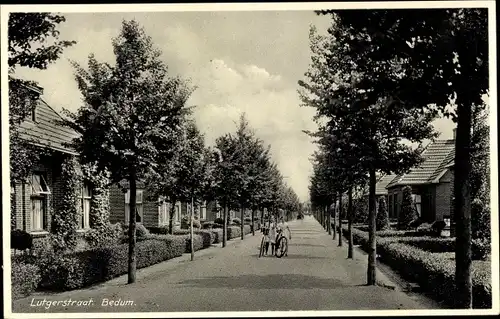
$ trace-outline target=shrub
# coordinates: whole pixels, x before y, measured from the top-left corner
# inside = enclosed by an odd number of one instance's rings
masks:
[[[398,222],[398,229],[408,229],[410,223],[414,220],[418,218],[418,214],[414,205],[412,197],[412,190],[410,186],[406,186],[402,188],[403,196]]]
[[[224,222],[223,218],[218,217],[220,218],[215,218],[214,223],[217,224],[223,225],[224,223]]]
[[[212,234],[213,232],[214,238],[214,244],[216,244],[222,242],[223,236],[223,230],[221,229],[211,229]]]
[[[244,220],[245,224],[249,223],[248,224],[252,222],[252,221],[251,217],[245,217]]]
[[[408,227],[412,229],[416,229],[422,225],[423,224],[423,220],[419,219],[421,218],[417,218],[415,219],[411,222],[409,223]]]
[[[199,250],[203,249],[203,239],[201,235],[195,234],[193,237],[194,250],[195,252]],[[173,236],[177,236],[183,239],[185,243],[185,248],[184,252],[186,253],[190,253],[191,251],[191,247],[190,243],[191,243],[190,239],[190,235],[186,235],[182,234],[183,235],[175,235]]]
[[[87,242],[89,246],[94,248],[113,245],[118,243],[123,236],[123,232],[124,232],[120,223],[112,224],[109,223],[94,229],[94,228],[85,233],[84,237]]]
[[[128,271],[128,244],[121,244],[112,246],[92,249],[88,250],[64,255],[46,254],[38,258],[37,262],[40,266],[42,279],[40,285],[42,288],[54,290],[68,290],[81,288],[95,283],[105,281],[124,274]],[[140,269],[182,255],[186,248],[186,243],[184,238],[177,238],[181,236],[161,235],[151,235],[151,239],[137,243],[137,268]]]
[[[443,249],[451,250],[454,245],[454,240],[450,238],[416,237],[386,237],[377,239],[377,251],[383,261],[406,278],[419,283],[424,288],[431,292],[438,299],[444,300],[448,305],[453,306],[454,299],[451,291],[455,290],[454,282],[454,260],[448,255],[454,253],[431,253],[420,248],[421,247],[431,250],[439,250]],[[474,261],[472,265],[473,283],[473,292],[474,296],[473,305],[474,308],[491,308],[491,271],[488,263],[479,261]],[[368,234],[358,229],[353,228],[353,241],[366,251],[368,250]],[[347,227],[343,229],[347,237],[348,231]],[[418,248],[413,246],[421,246]]]
[[[19,229],[16,229],[11,231],[11,247],[12,249],[21,250],[23,251],[27,249],[32,249],[33,245],[33,239],[31,235],[27,232],[23,230]]]
[[[491,243],[489,239],[472,239],[472,259],[475,260],[487,260],[491,252]]]
[[[227,237],[228,239],[232,239],[236,238],[241,237],[241,231],[240,227],[234,226],[231,226],[227,227]]]
[[[11,286],[12,298],[16,299],[28,296],[36,290],[39,284],[41,278],[40,275],[40,271],[39,267],[31,263],[17,262],[12,261],[11,266],[11,278],[12,284]]]
[[[382,243],[377,248],[384,261],[390,266],[397,270],[405,277],[416,281],[424,288],[433,294],[438,299],[445,301],[448,305],[453,306],[455,301],[453,292],[455,289],[454,269],[455,265],[453,260],[447,257],[446,254],[433,254],[405,244],[399,243]],[[491,275],[488,268],[483,269],[473,262],[472,268],[473,278],[473,292],[474,296],[473,305],[474,308],[491,308]]]
[[[440,220],[434,222],[431,227],[432,231],[435,236],[440,236],[442,232],[446,226],[446,224],[444,221]]]
[[[243,231],[244,235],[250,234],[252,231],[252,229],[250,225],[244,225],[243,227]]]
[[[215,235],[209,230],[197,230],[193,232],[196,235],[200,235],[202,238],[203,248],[207,248],[211,246],[214,243],[215,239]],[[182,230],[174,230],[174,235],[190,235],[190,230],[186,230],[180,229]]]
[[[389,219],[386,202],[384,196],[383,196],[379,198],[378,209],[376,217],[376,229],[379,230],[384,230],[388,228],[389,226]]]
[[[181,220],[181,229],[189,229],[190,227],[190,218],[186,217],[183,217]],[[201,227],[201,223],[198,219],[194,219],[193,222],[193,228],[198,229],[202,228]]]
[[[136,236],[137,240],[145,239],[149,234],[150,234],[148,230],[144,225],[140,224],[136,224]],[[123,237],[128,237],[129,225],[127,224],[123,224],[125,225],[121,225],[123,233]]]
[[[488,239],[488,243],[491,238],[490,218],[491,214],[490,209],[482,200],[478,199],[474,199],[471,204],[471,234],[473,239]]]
[[[241,219],[237,217],[236,217],[231,220],[232,224],[237,225],[241,225]]]
[[[210,229],[214,226],[214,222],[212,221],[205,221],[207,222],[203,222],[201,226],[202,229]]]

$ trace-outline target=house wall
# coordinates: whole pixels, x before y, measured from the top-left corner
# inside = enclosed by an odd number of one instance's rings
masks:
[[[51,191],[51,195],[46,195],[46,199],[45,203],[46,207],[44,217],[44,230],[50,233],[51,220],[52,210],[53,212],[54,199],[60,198],[64,191],[60,188],[60,183],[54,173],[54,166],[60,167],[61,160],[58,156],[50,157],[42,156],[39,162],[34,165],[30,173],[30,175],[34,172],[43,172],[45,175],[47,183]],[[19,183],[14,186],[14,195],[13,195],[15,202],[12,208],[15,210],[15,228],[24,230],[30,232],[32,231],[31,222],[32,205],[31,200],[32,190],[31,185],[28,181],[23,183]]]
[[[110,188],[110,222],[115,223],[119,222],[121,223],[125,223],[125,194],[119,186],[113,184]],[[155,227],[159,226],[159,220],[158,201],[147,201],[147,192],[148,191],[144,190],[143,197],[143,219],[142,224],[146,227]]]
[[[450,203],[451,193],[451,183],[447,182],[448,183],[441,183],[436,186],[436,190],[435,213],[435,220],[442,220],[449,217],[451,213],[451,207]]]

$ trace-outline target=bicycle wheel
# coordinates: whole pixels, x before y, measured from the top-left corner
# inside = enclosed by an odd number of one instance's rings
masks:
[[[263,256],[262,255],[264,254],[265,243],[264,242],[264,236],[261,241],[260,249],[259,254],[259,258]]]
[[[278,239],[277,246],[275,253],[276,257],[280,258],[287,253],[288,246],[286,237],[283,236]]]

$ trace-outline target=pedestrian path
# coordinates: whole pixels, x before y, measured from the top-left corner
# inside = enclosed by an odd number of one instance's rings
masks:
[[[84,312],[132,312],[136,311],[173,312],[300,310],[367,310],[426,309],[427,305],[401,291],[378,286],[365,286],[366,278],[366,258],[359,253],[354,259],[347,259],[347,245],[338,248],[336,243],[312,217],[289,222],[292,234],[287,257],[279,258],[269,256],[261,258],[258,257],[261,238],[261,233],[257,231],[255,236],[247,235],[244,240],[235,242],[225,248],[219,248],[196,255],[194,262],[187,260],[173,264],[169,261],[155,266],[156,270],[138,278],[135,284],[127,285],[125,280],[115,280],[113,284],[108,283],[92,288],[50,295],[37,295],[36,298],[48,297],[52,300],[85,300],[93,297],[94,304],[85,308]],[[14,303],[14,311],[23,312],[46,312],[47,310],[28,306],[32,298],[25,298]],[[113,307],[102,306],[102,299],[115,300],[133,300],[133,306]],[[52,307],[49,312],[82,312],[80,307]],[[390,286],[391,281],[379,275],[380,280]]]

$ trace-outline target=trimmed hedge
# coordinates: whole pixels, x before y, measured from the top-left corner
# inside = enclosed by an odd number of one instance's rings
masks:
[[[195,252],[204,248],[203,245],[203,239],[201,235],[197,234],[196,233],[193,237],[194,243],[194,250]],[[190,235],[186,234],[180,234],[176,235],[173,236],[175,236],[183,239],[185,243],[185,248],[184,252],[187,253],[191,253],[190,239]]]
[[[436,298],[444,301],[453,308],[455,301],[451,292],[456,288],[454,279],[455,265],[453,258],[454,254],[449,250],[453,251],[455,242],[453,238],[415,237],[393,237],[377,238],[377,251],[382,260],[405,277],[417,282],[433,294]],[[491,271],[489,267],[485,267],[486,262],[480,261],[474,261],[472,265],[473,287],[473,307],[484,309],[491,308]],[[368,233],[353,228],[353,238],[354,244],[360,245],[363,250],[368,251]],[[347,226],[344,230],[345,236],[349,236]],[[430,251],[444,251],[448,251],[443,253],[433,253]]]
[[[202,236],[202,248],[207,248],[211,246],[214,242],[215,238],[215,236],[212,231],[208,230],[194,230],[193,234],[198,235]],[[190,230],[187,230],[182,229],[178,230],[174,230],[174,235],[190,235]],[[195,244],[196,246],[196,241]]]
[[[232,239],[236,238],[241,237],[241,230],[239,226],[228,226],[227,229],[227,237],[228,239]]]
[[[243,228],[244,235],[250,234],[251,232],[251,225],[244,225]]]
[[[46,253],[35,261],[41,270],[41,280],[39,288],[60,291],[83,288],[92,284],[109,280],[113,278],[128,273],[128,244],[121,244],[113,246],[77,252],[61,256],[50,253]],[[151,235],[150,239],[142,241],[137,243],[136,250],[137,269],[147,267],[169,259],[181,256],[186,250],[186,240],[180,236],[164,235]]]
[[[11,272],[12,288],[11,286],[12,299],[18,299],[23,297],[28,296],[34,292],[38,286],[41,280],[40,271],[39,267],[33,264],[22,262],[15,262],[12,259],[11,268]]]
[[[216,244],[222,242],[223,238],[223,230],[221,229],[217,229],[213,228],[215,229],[211,229],[212,234],[213,232],[214,238],[214,244]]]

